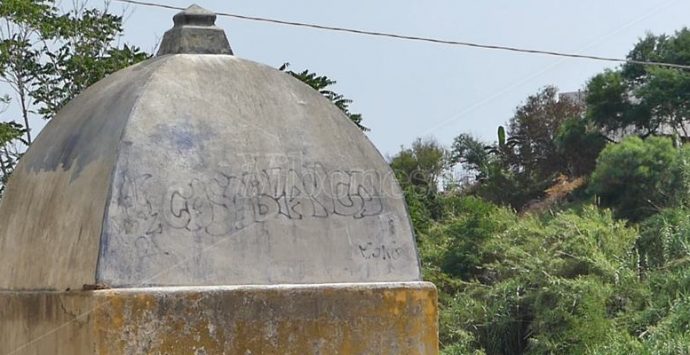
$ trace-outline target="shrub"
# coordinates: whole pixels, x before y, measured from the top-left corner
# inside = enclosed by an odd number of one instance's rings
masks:
[[[641,225],[641,234],[638,245],[643,266],[649,268],[662,268],[667,266],[671,263],[675,264],[690,261],[690,211],[684,208],[675,208],[673,209],[667,209],[645,220]]]
[[[440,256],[439,265],[442,271],[450,275],[465,280],[469,280],[478,276],[482,271],[480,267],[486,262],[485,258],[484,245],[491,237],[506,230],[507,227],[516,221],[516,217],[513,212],[477,198],[469,196],[452,201],[454,217],[441,226],[437,227],[435,233],[441,234],[444,241],[444,252]]]
[[[687,191],[687,184],[685,180],[688,150],[674,148],[671,138],[659,137],[653,137],[643,140],[638,137],[628,137],[618,144],[610,144],[601,152],[591,179],[590,190],[601,198],[602,205],[612,207],[619,218],[625,218],[635,222],[639,221],[657,212],[666,207],[670,207],[685,199]]]
[[[518,220],[507,218],[499,228],[495,228],[501,209],[482,206],[490,210],[473,216],[467,214],[464,221],[461,216],[450,229],[467,234],[484,234],[477,253],[467,249],[467,254],[477,254],[477,259],[465,254],[465,259],[455,259],[472,265],[481,272],[481,276],[464,284],[461,292],[450,299],[441,311],[441,334],[446,344],[465,343],[462,334],[471,332],[479,346],[472,349],[481,349],[490,354],[527,354],[582,353],[608,342],[614,334],[621,339],[621,349],[630,338],[624,328],[621,333],[616,320],[620,313],[639,306],[641,294],[635,287],[640,285],[635,274],[636,258],[633,252],[637,233],[635,229],[627,227],[624,222],[614,220],[611,213],[591,206],[585,207],[579,212],[569,211],[543,216],[524,216]],[[483,211],[479,206],[475,206],[475,212]]]

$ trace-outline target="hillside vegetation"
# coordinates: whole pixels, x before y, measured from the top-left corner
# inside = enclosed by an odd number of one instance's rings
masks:
[[[461,133],[450,147],[444,147],[432,139],[420,139],[391,158],[391,164],[404,188],[419,245],[425,279],[436,283],[440,294],[440,335],[443,354],[690,354],[690,148],[686,128],[690,106],[690,72],[686,70],[626,64],[593,77],[587,84],[581,99],[559,95],[555,87],[547,87],[527,98],[504,127],[498,127],[496,141],[490,144]],[[690,31],[684,29],[671,36],[646,36],[628,54],[633,59],[690,65]],[[460,170],[470,177],[461,181],[447,172]]]

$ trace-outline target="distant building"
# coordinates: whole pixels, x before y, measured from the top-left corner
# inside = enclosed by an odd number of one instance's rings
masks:
[[[583,106],[585,105],[585,98],[586,96],[584,91],[580,90],[576,91],[559,93],[559,100],[567,99],[572,101],[577,104]]]

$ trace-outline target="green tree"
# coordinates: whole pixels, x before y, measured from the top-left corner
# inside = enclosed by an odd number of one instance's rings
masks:
[[[509,121],[508,135],[514,143],[513,154],[509,159],[515,171],[532,175],[535,181],[546,179],[557,173],[566,172],[567,168],[564,157],[556,147],[555,140],[562,124],[569,119],[581,117],[584,108],[579,104],[565,97],[559,99],[557,87],[548,86],[533,95],[529,96],[524,104],[518,107],[514,115]],[[570,153],[566,151],[562,153]]]
[[[486,144],[471,135],[466,133],[463,133],[454,138],[451,150],[450,162],[453,164],[461,164],[466,170],[475,172],[480,175],[485,170],[490,158],[489,153],[486,148]]]
[[[436,232],[443,236],[444,250],[441,254],[438,263],[442,271],[447,274],[467,281],[478,278],[487,279],[492,276],[485,274],[482,267],[490,256],[485,255],[484,245],[495,235],[504,232],[510,224],[516,222],[512,212],[473,196],[455,198],[445,203],[450,204],[455,212],[450,218],[437,228]]]
[[[122,17],[111,14],[105,9],[87,8],[85,2],[74,2],[74,10],[64,11],[52,0],[3,0],[0,4],[0,78],[12,91],[15,100],[6,103],[16,106],[17,110],[6,110],[4,113],[18,111],[20,117],[3,117],[3,121],[14,122],[4,126],[4,140],[0,144],[6,151],[11,146],[20,150],[31,144],[33,137],[30,118],[37,116],[47,119],[52,118],[58,110],[87,87],[111,73],[125,67],[148,58],[148,54],[135,47],[119,43],[119,37],[122,33]],[[19,155],[4,153],[4,167],[1,172],[0,182],[3,186]]]
[[[581,137],[575,136],[581,133],[572,127],[562,128],[566,122],[580,120],[583,113],[582,105],[566,97],[559,98],[556,87],[548,86],[527,98],[525,103],[517,107],[514,116],[508,121],[508,131],[502,126],[498,127],[497,141],[490,147],[470,135],[464,133],[457,136],[454,141],[451,152],[451,163],[459,163],[466,170],[476,172],[477,184],[473,187],[472,192],[492,202],[503,205],[508,205],[519,210],[535,200],[541,198],[548,187],[552,186],[558,174],[568,174],[579,173],[585,163],[581,160],[589,159],[593,162],[593,158],[582,154],[581,147],[571,145],[580,143]],[[595,141],[594,137],[584,136],[585,141]]]
[[[414,186],[430,192],[436,192],[439,181],[445,167],[447,154],[445,148],[433,139],[425,139],[417,138],[412,144],[410,148],[402,148],[401,151],[392,158],[390,163],[402,186]]]
[[[578,117],[568,119],[561,125],[554,140],[557,152],[564,160],[567,170],[569,176],[576,177],[589,175],[594,169],[596,165],[596,160],[601,151],[606,145],[607,141],[603,135],[591,125],[589,121]]]
[[[637,242],[640,259],[639,267],[642,278],[641,286],[648,292],[645,298],[644,306],[625,313],[621,318],[631,334],[642,340],[645,352],[655,354],[686,354],[690,352],[690,335],[687,330],[690,326],[690,318],[687,313],[690,308],[690,262],[690,212],[686,206],[666,209],[640,223],[640,237]]]
[[[638,245],[642,266],[646,269],[662,269],[673,263],[681,262],[686,263],[690,257],[690,211],[684,208],[670,208],[650,217],[641,224],[641,235],[638,241]]]
[[[425,139],[417,138],[409,148],[402,147],[400,152],[390,159],[390,165],[406,195],[408,202],[420,203],[427,210],[423,212],[414,212],[422,215],[427,215],[436,220],[442,218],[443,212],[439,199],[438,192],[439,180],[447,166],[447,150],[434,139]]]
[[[24,144],[28,143],[22,138],[25,133],[23,128],[21,125],[14,122],[0,122],[0,197],[2,197],[7,180],[12,172],[17,161],[21,157],[19,143]]]
[[[671,139],[664,137],[650,137],[644,140],[635,136],[624,139],[621,143],[608,145],[601,153],[597,161],[597,165],[592,175],[589,189],[601,199],[602,205],[612,207],[618,217],[637,222],[665,208],[681,203],[686,200],[688,188],[686,175],[690,150],[686,148],[679,149],[675,148]]]
[[[465,253],[481,256],[478,260],[467,259],[483,276],[473,281],[464,282],[453,296],[443,298],[440,318],[442,343],[451,350],[458,348],[468,351],[484,351],[488,354],[579,354],[592,353],[588,349],[609,347],[615,340],[617,349],[641,349],[641,344],[623,328],[619,326],[617,316],[635,308],[643,294],[636,289],[645,287],[637,281],[635,259],[632,253],[637,232],[620,221],[613,220],[611,213],[589,206],[577,211],[567,211],[548,216],[525,216],[513,221],[501,217],[506,211],[481,212],[487,207],[473,203],[464,205],[469,209],[476,208],[476,219],[480,224],[465,224],[468,237],[475,227],[488,232],[475,249]],[[453,248],[468,248],[463,244],[449,244],[449,255],[462,255],[465,251]],[[491,231],[493,221],[503,221],[504,225]]]
[[[290,63],[285,63],[279,67],[279,71],[283,71],[289,74],[308,85],[328,99],[337,107],[352,121],[363,131],[369,131],[369,128],[362,125],[362,115],[358,113],[351,113],[348,106],[352,103],[352,100],[346,98],[342,95],[335,92],[329,88],[337,82],[325,76],[316,74],[307,70],[296,72],[288,69]]]
[[[658,133],[663,129],[668,129],[688,137],[689,133],[685,126],[690,113],[690,75],[688,71],[673,68],[626,63],[616,70],[608,70],[592,78],[587,85],[587,116],[600,127],[612,134],[624,129],[633,129],[638,134],[644,137]],[[649,34],[638,42],[628,54],[628,59],[640,61],[654,61],[690,65],[690,30],[684,28],[670,36]]]

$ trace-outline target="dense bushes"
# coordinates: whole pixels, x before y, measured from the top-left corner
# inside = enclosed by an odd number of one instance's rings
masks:
[[[618,217],[628,219],[632,221],[639,221],[663,209],[683,202],[687,194],[688,184],[686,179],[689,154],[688,148],[675,148],[671,139],[663,137],[653,137],[643,140],[638,137],[630,137],[617,144],[612,144],[606,147],[601,153],[591,179],[590,191],[600,196],[602,205],[613,207]]]
[[[424,177],[402,181],[418,240],[425,279],[434,282],[439,289],[440,313],[440,337],[443,353],[451,354],[690,354],[690,210],[687,206],[689,148],[674,144],[673,139],[653,136],[646,139],[631,136],[620,143],[610,143],[601,151],[592,175],[574,179],[563,176],[549,188],[550,180],[526,178],[530,172],[505,169],[495,152],[481,166],[478,183],[465,190],[438,190],[443,148],[434,144],[418,145],[396,156],[392,165],[398,175]],[[569,166],[583,172],[591,168],[591,155],[600,148],[595,147]],[[540,208],[526,208],[518,212],[509,206],[524,205],[526,196],[547,196],[539,201]],[[554,195],[562,195],[561,189],[570,195],[570,200],[557,204],[545,204]],[[577,139],[561,135],[564,144],[577,144]],[[570,134],[583,133],[582,127],[570,127]],[[500,144],[490,148],[495,151],[506,148]],[[426,151],[436,154],[417,154]],[[413,171],[422,168],[422,174]]]
[[[522,336],[526,340],[524,352],[532,354],[567,353],[578,352],[586,348],[606,341],[606,336],[615,330],[608,309],[609,302],[622,296],[617,289],[621,281],[631,277],[633,273],[624,266],[631,265],[629,253],[634,243],[635,231],[612,219],[610,214],[590,206],[578,213],[571,211],[558,214],[545,220],[535,217],[527,217],[501,235],[492,245],[499,258],[489,267],[495,270],[500,281],[496,286],[515,285],[514,292],[503,294],[514,295],[512,303],[522,304],[523,312],[516,319],[530,320]],[[511,349],[502,349],[501,353],[521,353]]]
[[[403,185],[420,246],[424,278],[435,283],[439,290],[441,347],[444,354],[690,354],[690,144],[677,133],[687,131],[687,99],[690,95],[690,76],[674,70],[626,64],[619,69],[607,71],[589,81],[585,106],[557,96],[554,88],[547,88],[529,97],[508,122],[508,129],[498,127],[497,141],[487,145],[468,134],[459,134],[448,152],[437,144],[417,144],[401,153],[391,163],[398,177],[409,177]],[[690,31],[684,29],[673,36],[648,36],[631,51],[631,58],[673,57],[687,61],[690,56],[672,54],[690,45]],[[458,164],[475,178],[464,184],[451,183],[438,190],[443,170]],[[676,132],[674,138],[655,135],[670,132]],[[625,131],[632,135],[617,142]]]
[[[435,154],[433,159],[410,150],[392,165],[400,176],[407,176],[417,167],[425,167],[422,179],[403,181],[409,209],[417,235],[424,277],[438,286],[440,307],[440,340],[444,354],[690,354],[690,210],[687,206],[689,148],[676,145],[670,138],[652,137],[645,139],[630,137],[617,144],[611,143],[600,153],[593,175],[575,179],[564,178],[546,190],[539,180],[523,180],[530,189],[521,187],[520,175],[500,167],[491,156],[484,168],[496,167],[507,176],[503,180],[484,174],[478,186],[463,190],[437,190],[440,164],[421,164],[426,160],[438,161],[443,154]],[[509,207],[491,202],[486,197],[495,196],[499,203],[535,193],[548,196],[564,189],[570,191],[570,200],[556,205],[550,204],[517,212]],[[578,186],[579,192],[573,193],[571,186]],[[579,169],[588,170],[584,162]],[[591,158],[587,154],[580,163]],[[589,181],[589,188],[581,187]]]
[[[647,269],[659,269],[675,263],[683,262],[690,258],[690,211],[683,208],[665,210],[660,213],[649,218],[642,223],[642,232],[638,242],[641,253],[641,265]]]
[[[444,354],[690,354],[690,251],[690,211],[683,208],[668,209],[650,217],[638,226],[615,218],[611,211],[590,205],[537,215],[520,215],[476,197],[457,194],[440,194],[438,198],[445,215],[439,220],[430,219],[418,233],[425,278],[437,284],[440,295],[440,338]]]
[[[515,222],[516,218],[509,210],[498,207],[475,197],[453,198],[451,205],[454,211],[463,211],[460,213],[456,213],[443,225],[435,227],[430,233],[436,240],[444,245],[443,251],[439,256],[438,263],[444,273],[467,281],[472,279],[489,277],[480,267],[494,256],[487,254],[486,244],[495,235],[504,231],[510,224]]]

